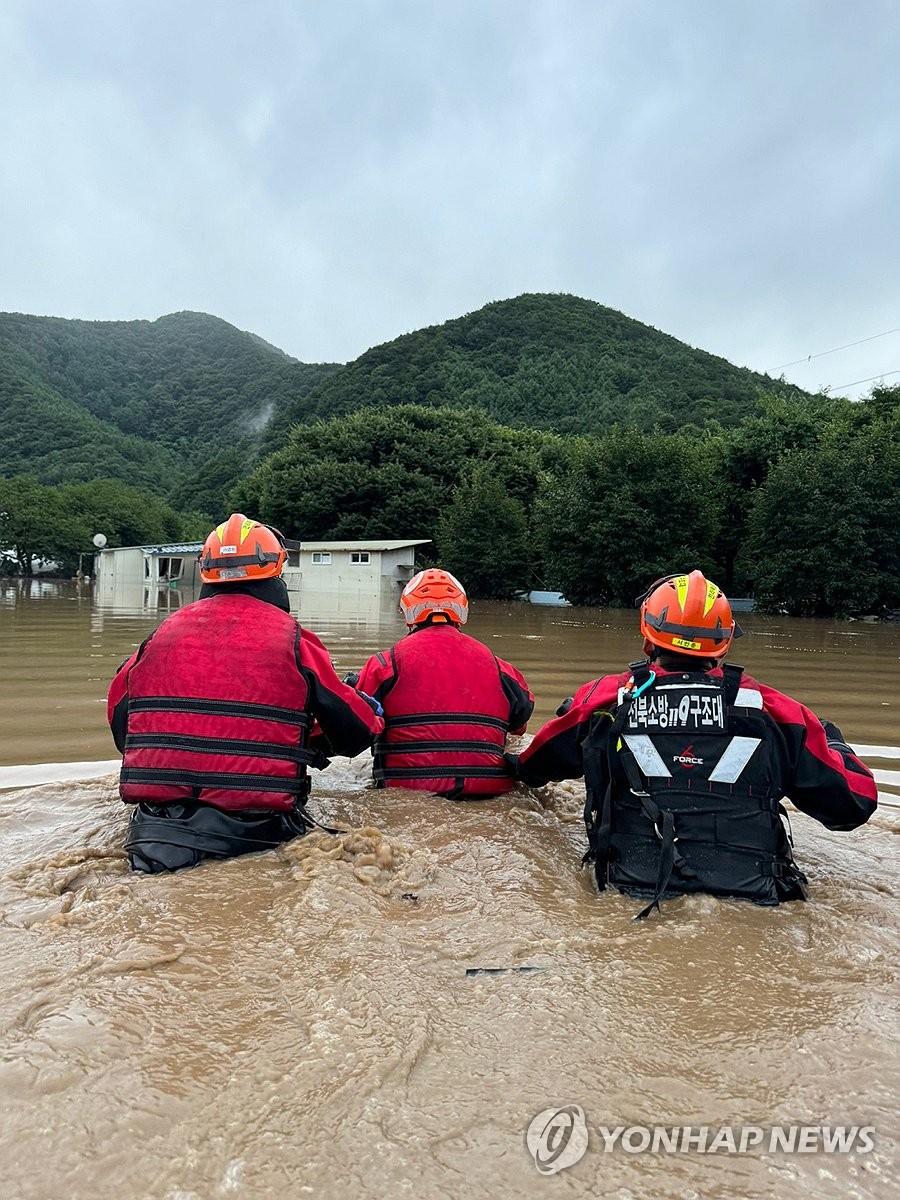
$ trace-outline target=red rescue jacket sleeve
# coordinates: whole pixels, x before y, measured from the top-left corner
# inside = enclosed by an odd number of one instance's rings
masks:
[[[616,704],[619,687],[627,681],[630,673],[626,672],[619,676],[609,676],[588,682],[578,689],[571,705],[565,713],[552,719],[545,724],[518,758],[517,778],[531,786],[542,786],[548,782],[580,778],[583,774],[582,744],[588,735],[592,719],[596,713],[611,709]]]
[[[756,684],[762,696],[764,710],[775,722],[784,741],[787,755],[785,795],[801,810],[833,830],[851,830],[866,822],[877,807],[877,788],[872,774],[845,742],[839,729],[830,723],[823,723],[810,709],[772,688]]]
[[[510,703],[509,732],[515,735],[524,733],[533,711],[535,700],[524,676],[512,665],[498,657],[497,662],[500,673],[501,686]]]
[[[358,691],[363,692],[382,702],[397,678],[396,667],[392,650],[378,652],[368,660],[360,672],[356,687]]]
[[[311,711],[319,725],[310,738],[311,747],[330,754],[352,757],[366,749],[383,729],[383,722],[353,688],[341,682],[336,673],[327,650],[321,641],[312,633],[300,628],[297,649],[298,666],[308,685]]]
[[[137,660],[143,648],[142,644],[119,668],[108,690],[107,703],[107,718],[117,750],[124,754],[125,740],[127,733],[128,699],[127,687],[129,671]]]

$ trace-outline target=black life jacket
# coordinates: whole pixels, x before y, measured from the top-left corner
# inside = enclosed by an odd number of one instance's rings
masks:
[[[583,747],[586,787],[585,821],[599,888],[611,884],[626,893],[653,897],[638,917],[646,917],[664,895],[698,892],[744,898],[764,905],[805,898],[805,878],[794,863],[775,777],[761,695],[756,688],[741,687],[742,667],[724,665],[722,680],[702,671],[654,675],[647,662],[632,664],[632,685],[621,692],[615,711],[597,715]]]

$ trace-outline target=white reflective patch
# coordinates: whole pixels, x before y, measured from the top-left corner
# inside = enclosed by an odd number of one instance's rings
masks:
[[[709,782],[735,783],[760,744],[761,739],[735,736],[730,741],[715,768],[709,776]]]
[[[761,694],[757,689],[747,688],[742,687],[738,691],[734,706],[748,708],[763,709],[763,702]]]
[[[622,737],[631,751],[644,775],[648,777],[671,777],[671,773],[668,769],[649,736],[644,734],[626,734]]]

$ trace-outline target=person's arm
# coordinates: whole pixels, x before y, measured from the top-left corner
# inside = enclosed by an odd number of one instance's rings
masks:
[[[378,652],[369,659],[362,669],[354,685],[357,690],[370,696],[383,705],[386,697],[398,679],[396,660],[393,650]]]
[[[534,708],[534,697],[529,688],[526,679],[515,667],[498,657],[497,662],[503,691],[509,702],[509,732],[515,735],[524,733]]]
[[[116,748],[120,753],[124,753],[128,718],[128,676],[131,669],[143,651],[146,640],[132,655],[121,664],[108,690],[107,703],[107,718]]]
[[[341,682],[336,673],[327,650],[316,636],[301,628],[297,648],[298,666],[308,685],[310,708],[318,723],[319,730],[310,737],[310,746],[325,753],[353,757],[371,745],[373,738],[383,730],[383,723],[366,700],[351,687]]]
[[[627,677],[608,676],[585,684],[577,692],[568,710],[545,724],[518,758],[515,768],[516,778],[531,786],[542,786],[548,782],[580,778],[584,772],[582,745],[590,730],[592,719],[598,711],[609,711],[616,705],[619,684]]]
[[[846,742],[839,728],[831,722],[820,720],[810,709],[773,689],[759,685],[765,710],[776,723],[783,740],[785,793],[798,808],[832,830],[851,830],[866,822],[877,807],[877,789],[873,776]]]

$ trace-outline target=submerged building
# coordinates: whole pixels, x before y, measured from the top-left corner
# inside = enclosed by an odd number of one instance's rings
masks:
[[[401,589],[414,573],[416,548],[430,544],[429,539],[376,539],[303,542],[288,542],[288,559],[282,574],[298,609],[300,602],[322,608],[334,597],[346,614],[356,601],[366,610],[375,602],[398,600]],[[96,601],[103,606],[154,608],[171,606],[162,597],[173,590],[190,594],[200,589],[199,557],[203,542],[105,548],[96,552],[94,567]]]
[[[284,574],[289,589],[301,594],[339,592],[343,595],[356,594],[373,598],[387,594],[398,598],[401,590],[415,572],[415,554],[418,547],[430,544],[429,539],[409,540],[381,540],[301,541],[298,550],[290,550]]]

